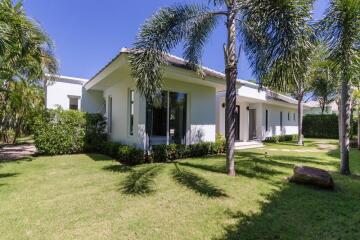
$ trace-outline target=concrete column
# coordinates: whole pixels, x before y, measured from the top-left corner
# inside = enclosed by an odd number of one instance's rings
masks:
[[[250,105],[247,103],[241,103],[239,104],[240,106],[240,141],[248,141],[249,139],[249,112],[246,108]]]
[[[256,106],[256,131],[257,137],[259,140],[263,140],[264,130],[265,132],[263,121],[263,105],[261,103],[257,103]]]

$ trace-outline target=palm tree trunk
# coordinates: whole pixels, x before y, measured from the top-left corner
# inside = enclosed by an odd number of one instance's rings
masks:
[[[227,167],[228,175],[235,176],[234,150],[235,144],[235,119],[236,97],[237,66],[236,45],[236,16],[237,10],[235,10],[237,1],[232,1],[228,8],[229,13],[227,18],[227,22],[228,40],[225,52],[226,70],[226,103],[225,114],[226,112],[225,121],[226,149],[226,163]]]
[[[341,142],[342,130],[341,125],[342,127],[341,122],[341,115],[342,117],[341,110],[341,98],[339,98],[337,102],[338,108],[338,124],[339,140],[339,145],[340,153],[342,149],[341,148]]]
[[[300,94],[299,93],[297,98],[298,100],[298,108],[297,106],[298,114],[298,145],[303,145],[303,136],[302,132],[303,116],[303,102],[302,104],[303,96]]]
[[[350,173],[349,159],[350,143],[350,117],[351,113],[350,104],[351,106],[350,90],[349,81],[344,80],[342,81],[341,90],[341,114],[341,137],[340,135],[341,141],[341,158],[340,173],[344,175],[349,175]]]

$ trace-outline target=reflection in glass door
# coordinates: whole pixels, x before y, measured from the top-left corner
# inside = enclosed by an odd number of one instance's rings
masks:
[[[163,91],[161,95],[157,98],[155,103],[151,105],[147,104],[146,115],[146,125],[147,133],[149,137],[150,145],[175,143],[178,144],[185,144],[186,126],[187,98],[187,94],[183,93],[171,92],[167,92]]]
[[[185,144],[186,124],[186,112],[187,98],[187,94],[182,93],[170,92],[169,95],[169,103],[170,101],[169,108],[169,143],[181,144]]]

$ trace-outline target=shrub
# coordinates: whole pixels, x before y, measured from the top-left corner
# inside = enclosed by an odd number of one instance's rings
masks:
[[[122,163],[133,165],[141,164],[145,162],[144,152],[145,151],[131,146],[120,146],[118,150],[118,154],[117,159]]]
[[[114,142],[109,141],[105,141],[101,146],[100,152],[104,154],[114,158],[117,159],[118,157],[118,152],[120,147],[123,146],[122,144]]]
[[[332,115],[308,115],[304,116],[303,123],[303,133],[305,137],[322,138],[330,138],[337,139],[339,136],[338,120],[338,116],[334,114]]]
[[[289,141],[293,141],[297,140],[297,135],[275,135],[277,136],[267,137],[264,141],[264,142],[271,143],[276,143]]]
[[[53,155],[78,153],[86,151],[98,151],[97,146],[100,146],[106,137],[105,132],[105,119],[99,114],[89,114],[72,110],[67,110],[58,109],[54,110],[48,110],[37,119],[34,124],[34,138],[36,147],[41,154]]]
[[[220,154],[225,152],[225,141],[219,140],[214,143],[212,142],[206,142],[189,145],[188,146],[179,144],[161,145],[156,145],[152,146],[152,150],[151,157],[155,162],[165,162],[183,158],[192,157],[199,157],[209,155],[213,155]]]

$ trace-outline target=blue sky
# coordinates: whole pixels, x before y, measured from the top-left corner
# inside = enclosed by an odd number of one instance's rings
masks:
[[[118,53],[122,47],[131,47],[134,41],[136,35],[142,23],[161,7],[170,6],[176,3],[185,2],[197,2],[206,4],[209,0],[120,0],[50,0],[24,0],[25,9],[28,15],[40,23],[54,41],[56,46],[56,55],[60,63],[60,74],[64,75],[77,77],[90,78]],[[218,27],[213,33],[206,46],[203,57],[203,64],[216,70],[223,72],[224,68],[224,64],[222,48],[223,43],[227,41],[224,26],[220,23]],[[246,57],[242,54],[239,66],[239,78],[244,79],[253,79],[252,72],[247,62]],[[314,14],[315,19],[320,19],[328,5],[328,0],[317,0],[315,3]],[[178,48],[174,53],[181,56],[181,52]]]

